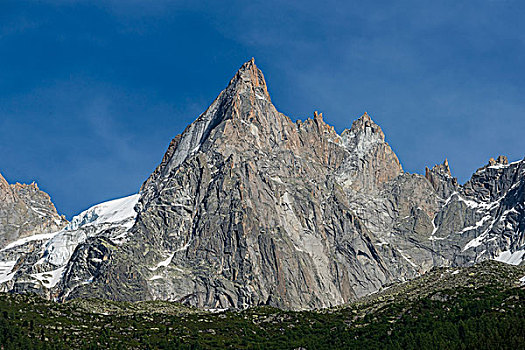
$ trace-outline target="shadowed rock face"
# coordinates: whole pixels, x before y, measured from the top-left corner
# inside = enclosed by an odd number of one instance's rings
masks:
[[[9,243],[18,239],[37,234],[56,231],[65,226],[68,222],[63,216],[59,216],[48,194],[39,190],[38,186],[34,183],[29,185],[21,184],[17,183],[13,185],[9,184],[0,173],[0,248],[4,247]]]
[[[50,295],[63,299],[86,296],[126,300],[160,299],[181,301],[193,305],[211,308],[245,307],[264,304],[293,309],[317,308],[337,305],[378,290],[384,285],[423,274],[434,266],[468,265],[484,259],[498,259],[513,263],[520,262],[524,251],[524,162],[509,163],[502,157],[479,170],[461,187],[452,176],[447,162],[427,170],[425,176],[404,172],[395,154],[387,143],[380,127],[365,113],[339,136],[316,111],[311,119],[295,122],[277,111],[271,102],[263,75],[252,60],[243,65],[209,108],[171,142],[159,166],[142,186],[132,224],[114,223],[104,227],[79,227],[60,236],[82,234],[87,237],[77,242],[65,265],[48,267],[63,272]],[[22,256],[28,267],[47,253],[39,249]],[[26,288],[14,276],[10,284],[20,292]]]

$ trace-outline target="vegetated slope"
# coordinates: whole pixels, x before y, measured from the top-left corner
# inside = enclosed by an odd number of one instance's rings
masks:
[[[496,262],[486,262],[467,268],[438,268],[410,282],[394,285],[381,292],[354,303],[333,309],[295,312],[266,307],[256,307],[241,311],[229,311],[214,313],[188,308],[176,303],[162,302],[144,302],[134,303],[79,299],[62,304],[52,303],[35,296],[4,294],[0,295],[0,343],[7,349],[45,348],[50,349],[78,348],[197,349],[223,348],[246,349],[378,349],[517,349],[525,347],[525,310],[524,299],[525,267],[515,267]]]

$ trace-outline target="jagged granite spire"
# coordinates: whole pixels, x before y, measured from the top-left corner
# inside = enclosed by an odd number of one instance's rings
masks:
[[[226,90],[229,91],[234,91],[238,93],[251,93],[255,94],[257,98],[262,98],[267,99],[270,103],[270,96],[268,92],[266,82],[262,71],[256,66],[254,58],[243,64],[231,80]]]
[[[55,207],[47,193],[40,191],[36,183],[27,185],[18,183],[10,185],[0,173],[0,248],[17,239],[37,234],[56,231],[63,227],[68,223],[65,217],[58,215]]]
[[[0,201],[4,203],[13,202],[14,198],[12,190],[10,186],[0,172]]]
[[[457,191],[459,185],[458,184],[457,179],[453,177],[449,166],[448,159],[445,159],[443,163],[435,165],[432,169],[425,167],[425,178],[431,183],[433,187],[439,195],[443,198],[448,198],[453,192]]]
[[[337,305],[373,290],[390,279],[387,268],[377,253],[366,229],[348,206],[341,188],[335,184],[330,172],[336,171],[350,154],[333,128],[325,123],[316,111],[313,118],[296,122],[278,112],[271,103],[263,75],[252,60],[244,64],[227,87],[198,119],[173,141],[160,166],[142,187],[137,220],[130,250],[120,255],[114,255],[113,266],[120,266],[140,255],[140,263],[134,273],[139,279],[118,290],[120,299],[171,298],[195,305],[211,307],[245,307],[250,305],[267,304],[289,308],[304,308]],[[107,287],[96,282],[73,292],[71,296],[83,295],[93,288],[103,295]],[[153,278],[146,289],[137,287]],[[156,266],[168,257],[169,263]]]
[[[164,176],[182,163],[191,155],[199,151],[215,129],[226,121],[234,118],[252,122],[255,116],[262,115],[253,113],[253,109],[257,106],[257,102],[262,103],[271,110],[272,114],[278,114],[271,102],[263,74],[257,67],[253,58],[241,66],[228,85],[218,96],[206,111],[202,114],[179,135],[172,140],[161,163],[142,187],[141,191],[148,191],[148,184],[159,176]],[[259,118],[256,122],[266,124],[267,120]]]
[[[384,183],[395,178],[404,172],[397,157],[389,145],[385,141],[385,135],[379,126],[371,118],[366,111],[360,118],[353,122],[351,129],[345,129],[341,135],[342,143],[350,153],[350,155],[345,162],[341,169],[341,174],[340,181],[355,190],[361,190],[366,189],[370,190],[379,189]]]
[[[380,141],[385,141],[385,136],[380,126],[375,123],[366,111],[362,116],[353,122],[350,130],[346,131],[350,134],[356,135],[363,134],[367,136],[371,137]]]

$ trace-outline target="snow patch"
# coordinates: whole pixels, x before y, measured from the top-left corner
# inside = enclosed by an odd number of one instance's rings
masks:
[[[21,246],[29,242],[34,241],[48,240],[52,238],[60,232],[59,230],[58,232],[46,233],[42,234],[38,234],[23,238],[16,241],[12,242],[2,249],[0,251],[5,251],[16,247]]]
[[[481,204],[475,201],[466,199],[462,197],[458,194],[457,197],[458,197],[458,201],[465,203],[469,208],[474,208],[474,209],[479,207],[480,205]]]
[[[506,164],[507,165],[503,164],[500,164],[496,165],[490,166],[487,168],[492,169],[501,169],[506,168],[510,165]]]
[[[75,216],[67,226],[65,230],[76,230],[83,226],[92,225],[96,225],[104,223],[116,223],[128,220],[137,217],[134,208],[137,203],[140,196],[138,193],[130,196],[113,200],[96,205]],[[135,223],[131,221],[124,224],[128,229]]]
[[[398,249],[398,250],[403,258],[413,267],[415,268],[418,266],[410,260],[412,258],[404,254],[404,252],[400,249]]]
[[[432,241],[440,240],[444,240],[448,237],[442,237],[430,236],[428,239]]]
[[[284,183],[279,176],[274,176],[276,177],[270,177],[270,181],[271,180],[280,184],[283,184],[284,186]]]
[[[65,268],[65,266],[63,266],[59,268],[58,269],[46,272],[33,274],[29,275],[38,280],[42,283],[44,287],[48,288],[52,288],[58,283],[61,278]]]
[[[518,250],[514,252],[507,250],[508,251],[504,251],[497,257],[494,260],[513,265],[518,265],[524,260],[525,250]]]
[[[485,233],[475,238],[468,242],[462,250],[463,251],[465,251],[471,248],[474,248],[481,245],[483,241],[487,236],[487,234]]]
[[[444,207],[448,206],[454,197],[457,197],[457,200],[464,203],[468,207],[472,209],[485,209],[489,210],[493,208],[498,205],[501,200],[505,197],[504,195],[497,200],[493,202],[486,202],[488,203],[481,202],[477,202],[473,200],[463,198],[458,192],[453,192],[446,200],[442,207]]]
[[[480,220],[473,226],[469,226],[462,229],[463,230],[458,233],[463,233],[469,231],[477,229],[483,226],[484,223],[488,220],[492,218],[492,216],[488,215],[486,216],[485,216]]]
[[[163,279],[164,277],[159,275],[155,275],[151,277],[147,280],[152,281],[160,279]]]
[[[433,230],[431,234],[429,239],[433,239],[435,234],[439,228],[439,226],[436,226],[435,221],[435,220],[437,216],[438,215],[436,215],[431,222],[432,222],[433,228]]]
[[[191,240],[183,246],[177,249],[164,260],[160,262],[154,267],[152,268],[148,268],[152,271],[156,271],[158,268],[163,267],[167,267],[171,262],[175,254],[178,252],[188,249],[191,243]]]
[[[15,274],[16,273],[12,272],[13,267],[15,266],[17,261],[15,260],[13,261],[0,261],[0,284],[4,283],[11,280]]]
[[[505,210],[502,214],[499,220],[501,221],[506,220],[506,219],[508,215],[508,214],[512,213],[519,214],[517,210],[514,208],[510,208],[512,209]]]
[[[176,253],[172,253],[168,258],[162,261],[157,264],[155,270],[161,267],[165,267],[169,265],[171,262],[175,254]]]

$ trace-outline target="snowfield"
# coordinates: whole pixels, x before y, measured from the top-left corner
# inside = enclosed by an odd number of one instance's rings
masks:
[[[45,271],[29,274],[29,277],[38,281],[46,288],[54,288],[61,279],[64,271],[73,253],[78,245],[83,243],[89,237],[96,236],[109,228],[122,227],[124,232],[120,233],[116,239],[123,239],[126,233],[133,225],[137,214],[134,209],[139,199],[139,193],[129,196],[98,204],[86,210],[74,217],[68,225],[60,231],[30,236],[12,242],[0,251],[0,286],[5,283],[11,281],[16,275],[18,268],[15,269],[16,263],[24,256],[24,252],[12,252],[27,244],[37,243],[41,246],[40,259],[33,265],[42,265]],[[17,255],[16,260],[12,260],[13,254]],[[91,227],[96,229],[84,230]]]

